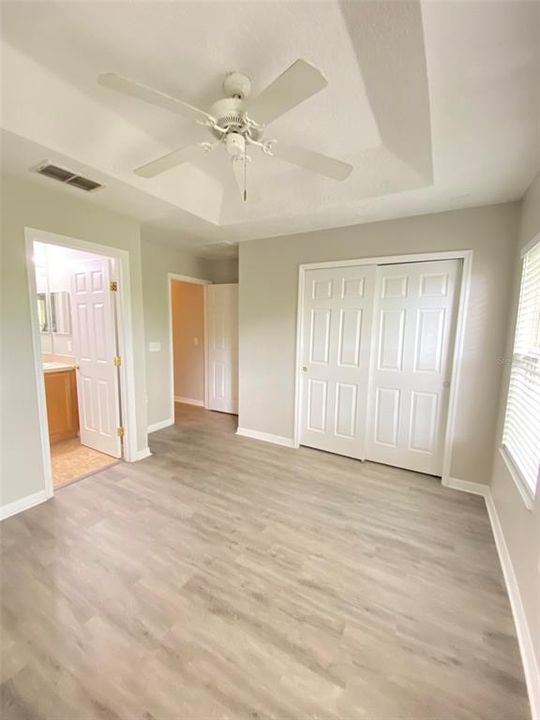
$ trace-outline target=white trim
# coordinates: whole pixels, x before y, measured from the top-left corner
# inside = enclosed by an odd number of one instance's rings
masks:
[[[462,373],[462,360],[464,349],[464,343],[467,313],[469,301],[472,271],[473,250],[463,251],[460,257],[463,261],[459,291],[459,298],[454,333],[454,348],[453,352],[449,394],[446,419],[446,426],[444,444],[442,478],[443,484],[451,475],[451,457],[456,430],[457,402]]]
[[[173,273],[167,273],[168,312],[169,344],[170,387],[171,409],[171,417],[174,418],[175,412],[174,404],[176,400],[174,390],[174,362],[173,339],[172,316],[172,281],[179,281],[206,286],[213,283],[210,280]],[[202,406],[207,407],[207,402],[206,398],[207,392],[207,362],[206,364],[207,348],[206,317],[206,288],[204,288],[203,297],[203,358],[204,386],[205,400]]]
[[[209,394],[209,383],[210,373],[208,359],[209,335],[208,330],[209,323],[208,320],[208,289],[206,285],[203,290],[204,296],[204,319],[203,323],[204,327],[204,388],[204,407],[209,408],[210,399]]]
[[[41,490],[37,492],[0,507],[0,520],[4,520],[14,515],[31,508],[46,501],[52,497],[52,492],[49,493],[47,490]]]
[[[300,444],[301,400],[301,376],[303,309],[302,304],[306,270],[361,265],[377,265],[445,260],[462,260],[462,269],[454,339],[454,346],[445,435],[442,470],[443,484],[446,484],[450,474],[451,454],[454,441],[458,392],[461,379],[461,369],[468,303],[470,292],[473,253],[472,249],[452,251],[435,252],[360,258],[347,260],[300,264],[299,271],[297,310],[295,373],[295,396],[293,446],[298,448]]]
[[[195,399],[178,396],[175,396],[174,399],[175,402],[201,407],[205,407],[205,402],[202,400]]]
[[[140,451],[137,451],[136,455],[133,461],[136,462],[147,458],[151,456],[152,452],[150,451],[149,447],[147,447]]]
[[[299,264],[300,271],[316,269],[325,269],[335,267],[344,267],[360,265],[373,264],[377,265],[402,263],[421,262],[452,259],[462,259],[469,254],[472,258],[473,250],[458,250],[456,251],[443,251],[420,253],[371,257],[363,257],[346,260],[329,261]]]
[[[453,478],[447,478],[446,486],[454,489],[479,495],[484,497],[492,531],[509,599],[521,656],[531,709],[532,720],[540,720],[540,671],[536,659],[532,637],[523,605],[519,587],[512,562],[494,500],[489,486]]]
[[[38,492],[45,492],[48,498],[53,496],[54,492],[47,412],[44,375],[41,357],[42,353],[37,308],[37,290],[35,266],[33,262],[33,239],[30,239],[25,228],[25,241],[27,280],[30,305],[30,311],[34,372],[34,378],[36,387],[40,435],[41,454],[45,489]],[[27,498],[23,498],[20,502],[24,502]]]
[[[486,497],[489,491],[489,486],[485,484],[462,480],[460,479],[447,476],[442,481],[442,486],[480,496]]]
[[[198,278],[180,274],[174,273],[168,273],[168,277],[170,280],[174,280],[183,282],[187,282],[192,284],[196,284],[205,285],[212,284],[213,281],[206,279]]]
[[[168,418],[168,419],[149,425],[147,429],[148,434],[155,432],[168,427],[174,424],[174,418]]]
[[[302,372],[301,367],[303,352],[302,340],[303,328],[303,301],[305,285],[305,265],[300,265],[299,270],[297,308],[296,333],[296,346],[295,363],[294,380],[295,384],[294,399],[295,404],[294,409],[293,447],[300,448],[301,420],[302,394],[302,388],[303,384],[301,374]]]
[[[521,249],[520,254],[520,259],[522,260],[526,254],[536,246],[540,241],[540,233],[538,233]]]
[[[489,488],[485,500],[509,598],[521,655],[531,709],[532,720],[540,720],[540,671],[537,664],[532,637],[523,605],[518,583],[495,504]]]
[[[237,435],[253,439],[267,442],[278,445],[292,448],[295,447],[292,438],[277,435],[244,428],[238,427],[236,433]]]
[[[528,511],[531,511],[534,506],[534,495],[532,490],[526,482],[512,460],[511,456],[507,449],[502,444],[498,449],[508,472],[512,478],[515,485]]]

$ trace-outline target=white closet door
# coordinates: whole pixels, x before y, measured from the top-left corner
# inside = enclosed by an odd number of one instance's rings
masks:
[[[327,451],[363,459],[365,450],[365,427],[369,362],[369,345],[372,317],[372,308],[376,270],[373,265],[306,270],[303,297],[302,351],[300,372],[301,390],[301,444]]]
[[[77,382],[80,422],[80,439],[82,444],[116,457],[121,457],[121,440],[117,433],[120,422],[118,383],[118,370],[114,363],[116,352],[116,334],[114,322],[113,294],[110,289],[109,260],[104,257],[78,263],[73,269],[71,282],[73,310],[73,334],[74,352],[79,368],[77,372]]]
[[[440,475],[442,471],[445,423],[449,391],[459,265],[457,260],[379,266],[377,274],[374,339],[370,392],[369,433],[366,459],[429,474]]]
[[[207,407],[212,410],[235,414],[238,412],[238,285],[234,284],[206,285],[207,369]]]

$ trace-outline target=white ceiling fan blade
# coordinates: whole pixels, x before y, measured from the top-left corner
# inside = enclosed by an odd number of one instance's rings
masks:
[[[298,166],[310,171],[333,179],[342,181],[346,179],[354,168],[349,164],[336,159],[302,147],[288,145],[277,142],[271,146],[271,155],[287,162]]]
[[[185,162],[197,159],[204,155],[204,144],[196,144],[178,149],[146,164],[134,170],[135,174],[145,178],[151,178]]]
[[[125,95],[136,98],[145,102],[168,110],[188,118],[198,120],[205,119],[214,123],[213,117],[204,111],[189,104],[179,99],[162,92],[132,81],[112,73],[105,73],[97,77],[97,82],[101,85]]]
[[[327,86],[327,81],[320,71],[303,59],[298,59],[255,98],[248,102],[247,112],[252,119],[258,123],[266,125],[321,90]]]

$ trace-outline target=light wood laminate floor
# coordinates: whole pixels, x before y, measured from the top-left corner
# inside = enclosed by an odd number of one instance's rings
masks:
[[[51,501],[3,522],[2,720],[208,720],[219,719],[460,720],[519,720],[530,716],[513,623],[483,499],[443,488],[436,479],[302,448],[294,450],[235,436],[236,418],[178,406],[177,425],[151,435],[152,457],[136,464],[120,464],[60,490]]]

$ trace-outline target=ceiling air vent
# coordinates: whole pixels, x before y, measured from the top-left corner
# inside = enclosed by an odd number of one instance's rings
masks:
[[[101,184],[79,175],[71,171],[48,162],[44,162],[35,168],[38,173],[45,176],[59,181],[66,184],[71,185],[87,192],[93,191],[103,187]]]

